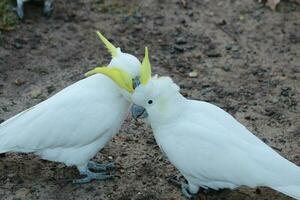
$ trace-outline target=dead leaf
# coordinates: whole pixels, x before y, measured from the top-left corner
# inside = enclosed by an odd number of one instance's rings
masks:
[[[270,7],[272,10],[275,10],[278,3],[279,5],[280,1],[281,0],[267,0],[266,2],[266,6]],[[263,2],[261,1],[263,0],[258,0],[259,3]]]
[[[183,8],[187,8],[187,1],[185,0],[181,0],[181,5],[182,3]]]
[[[14,82],[14,84],[18,86],[23,85],[26,81],[20,79],[16,79]]]

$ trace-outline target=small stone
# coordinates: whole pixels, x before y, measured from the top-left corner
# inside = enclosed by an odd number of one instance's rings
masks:
[[[35,88],[37,89],[32,90],[30,94],[30,95],[32,99],[36,99],[40,97],[42,94],[42,90],[39,88]]]
[[[230,71],[230,66],[225,64],[222,68],[223,70],[227,72]]]
[[[273,116],[275,113],[275,111],[269,108],[266,108],[265,111],[265,115],[269,116]]]
[[[225,19],[221,19],[221,20],[217,22],[217,25],[223,26],[227,24],[226,20]]]
[[[155,25],[162,26],[164,24],[163,20],[155,20],[154,23]]]
[[[251,120],[251,116],[245,116],[244,118],[247,120]]]
[[[24,44],[28,43],[22,39],[18,39],[18,38],[14,40],[13,46],[17,49],[22,49],[23,48],[23,44]]]
[[[174,50],[181,53],[184,52],[184,48],[180,46],[176,46],[178,45],[174,46]]]
[[[181,20],[180,18],[180,22],[183,24],[186,24],[186,20],[183,18]]]
[[[239,18],[240,21],[244,21],[245,20],[245,16],[244,15],[240,15]]]
[[[278,141],[283,144],[285,144],[287,142],[283,139],[281,137]]]
[[[49,95],[50,94],[56,90],[55,86],[51,85],[47,87],[47,91]]]
[[[235,52],[239,51],[239,46],[235,45],[233,45],[231,50],[234,52]]]
[[[262,140],[264,143],[268,143],[268,139],[266,138],[262,138]]]
[[[207,14],[208,15],[212,17],[216,14],[215,13],[211,11],[208,11]]]
[[[9,111],[8,107],[2,107],[2,110],[5,112],[9,112]]]
[[[300,35],[298,31],[298,34],[291,33],[289,37],[290,42],[293,43],[300,43]]]
[[[226,50],[231,50],[232,48],[232,44],[226,44],[225,47]]]
[[[198,74],[197,70],[192,70],[194,71],[189,72],[188,76],[192,78],[194,78],[198,76]]]
[[[26,188],[22,188],[16,191],[16,198],[22,199],[26,199],[26,197],[30,192],[30,190]]]
[[[183,37],[180,37],[176,38],[176,44],[182,45],[180,44],[186,44],[187,42],[185,38]]]
[[[108,156],[109,161],[110,160],[113,160],[113,157],[112,156]]]
[[[15,42],[14,45],[15,48],[18,49],[22,49],[22,44],[18,43],[20,42]]]
[[[26,81],[20,79],[16,79],[14,82],[14,84],[18,86],[23,85]]]
[[[291,88],[287,87],[283,87],[282,89],[281,87],[281,95],[285,97],[288,97],[290,92]]]
[[[217,57],[221,57],[221,54],[213,50],[206,52],[206,54],[208,57],[212,57],[216,58]]]
[[[189,11],[188,11],[187,15],[188,13],[188,16],[192,17],[194,14],[192,10],[191,10]]]

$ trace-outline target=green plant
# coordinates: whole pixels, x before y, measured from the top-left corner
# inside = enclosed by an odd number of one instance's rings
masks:
[[[14,26],[17,22],[18,20],[16,15],[13,10],[13,9],[15,2],[14,0],[1,0],[0,3],[0,32],[3,31],[7,31],[12,30]]]

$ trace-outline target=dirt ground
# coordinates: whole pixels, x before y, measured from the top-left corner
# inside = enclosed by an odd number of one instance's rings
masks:
[[[6,32],[1,35],[0,58],[0,121],[5,120],[17,113],[51,96],[65,87],[83,78],[83,73],[94,67],[107,64],[110,57],[94,32],[99,29],[116,45],[142,59],[144,52],[144,46],[148,46],[154,73],[172,76],[182,89],[182,93],[190,98],[202,100],[216,104],[232,114],[265,142],[291,161],[300,166],[300,5],[291,1],[283,1],[275,12],[255,1],[249,0],[230,0],[226,1],[210,0],[190,0],[186,1],[176,0],[119,1],[89,0],[56,0],[54,14],[48,19],[42,17],[40,5],[26,4],[26,19],[17,25],[13,31]],[[101,162],[115,161],[117,169],[111,172],[116,177],[112,180],[81,185],[73,185],[70,181],[78,176],[77,170],[58,163],[44,161],[33,155],[21,154],[5,154],[0,157],[0,199],[63,199],[166,200],[176,200],[183,199],[179,188],[168,182],[168,177],[179,174],[161,153],[155,142],[150,128],[143,124],[127,121],[120,132],[93,160]],[[283,200],[289,198],[270,189],[263,188],[255,189],[242,188],[234,191],[225,190],[199,195],[199,199],[212,200],[216,199],[245,200]]]

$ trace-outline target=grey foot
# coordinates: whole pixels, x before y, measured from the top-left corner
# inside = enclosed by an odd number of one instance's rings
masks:
[[[24,11],[23,4],[24,4],[23,0],[17,0],[17,9],[16,7],[18,17],[21,19],[25,18],[24,17]]]
[[[82,184],[91,182],[93,180],[105,180],[113,178],[111,177],[113,176],[106,174],[108,173],[95,173],[88,170],[87,170],[86,174],[81,174],[83,175],[87,176],[86,177],[79,179],[77,179],[73,180],[73,183],[78,184]]]
[[[45,0],[44,5],[44,11],[43,11],[45,16],[48,17],[52,14],[54,5],[53,4],[53,0]]]
[[[182,193],[187,199],[193,199],[198,195],[196,195],[198,191],[198,188],[194,188],[195,192],[194,190],[195,193],[193,193],[190,191],[190,187],[187,183],[183,182],[182,182],[179,180],[178,180],[177,176],[171,176],[167,178],[168,182],[169,182],[175,186],[177,187],[181,187]]]
[[[196,194],[192,194],[189,190],[189,188],[188,184],[184,183],[182,183],[181,186],[182,194],[188,199],[192,199],[195,195]]]
[[[104,171],[112,169],[114,169],[114,163],[107,163],[103,164],[97,163],[93,161],[89,161],[87,165],[88,169],[99,171]]]

